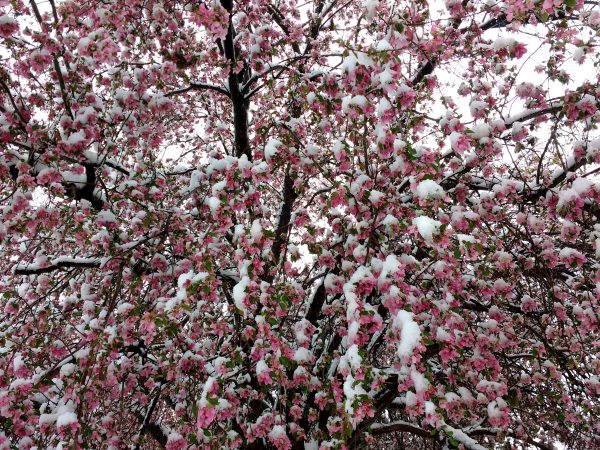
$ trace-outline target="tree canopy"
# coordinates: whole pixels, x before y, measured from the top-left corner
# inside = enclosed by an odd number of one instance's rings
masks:
[[[126,448],[137,449],[450,449],[600,449],[600,199],[599,70],[600,5],[596,1],[518,0],[365,0],[87,0],[0,0],[0,449]]]

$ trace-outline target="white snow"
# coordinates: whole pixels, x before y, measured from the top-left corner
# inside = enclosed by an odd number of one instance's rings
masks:
[[[177,432],[171,431],[168,436],[167,442],[167,446],[165,447],[169,448],[170,446],[170,444],[184,440],[183,436]]]
[[[78,132],[72,133],[67,140],[66,143],[70,145],[76,145],[80,143],[85,141],[85,134],[82,130]]]
[[[471,102],[469,106],[470,112],[472,116],[476,116],[481,113],[485,111],[487,107],[487,103],[483,101],[477,100],[475,100]]]
[[[225,180],[224,180],[214,184],[211,189],[213,195],[215,196],[217,195],[225,189],[227,185],[227,181]]]
[[[595,139],[588,143],[586,155],[592,158],[593,159],[594,158],[596,154],[600,152],[600,139]]]
[[[219,208],[221,203],[219,199],[213,196],[211,196],[205,200],[205,202],[209,207],[212,212],[217,211]]]
[[[385,194],[379,191],[375,190],[371,190],[369,196],[369,201],[374,204],[377,204],[381,199],[385,197]]]
[[[344,383],[343,388],[344,394],[346,398],[345,409],[348,414],[353,414],[354,410],[352,404],[355,398],[360,395],[366,395],[366,392],[359,383],[355,387],[354,385],[355,381],[352,375],[348,375]]]
[[[234,302],[236,307],[240,310],[246,315],[248,312],[246,307],[243,301],[245,299],[246,295],[245,291],[249,284],[250,284],[250,280],[248,276],[243,276],[237,284],[233,288],[232,294]]]
[[[274,425],[270,432],[269,433],[269,437],[272,441],[276,441],[283,438],[286,438],[287,434],[286,436],[285,426],[281,425]]]
[[[70,411],[63,411],[58,417],[56,421],[56,426],[60,428],[61,427],[66,427],[71,425],[77,423],[78,420],[76,414]]]
[[[426,199],[440,199],[444,197],[445,193],[443,188],[439,184],[432,180],[426,179],[419,183],[416,189],[416,194],[419,198]]]
[[[353,72],[356,68],[358,61],[356,57],[353,53],[351,53],[343,60],[342,65],[342,70],[347,73]]]
[[[0,25],[13,25],[17,24],[16,20],[12,17],[7,15],[0,15]]]
[[[319,450],[319,445],[317,441],[313,440],[305,442],[304,443],[304,450]]]
[[[462,136],[462,134],[458,132],[455,131],[451,133],[449,137],[451,146],[455,151],[459,152],[458,145],[459,140]]]
[[[311,351],[304,347],[299,347],[295,352],[294,357],[294,361],[298,363],[305,363],[310,361],[311,357]]]
[[[429,386],[429,382],[422,373],[417,370],[413,367],[411,370],[411,378],[414,384],[415,390],[418,393],[426,391]]]
[[[471,129],[472,133],[471,136],[476,139],[480,139],[484,138],[489,137],[489,136],[491,132],[491,128],[488,124],[482,123],[480,124],[474,125]]]
[[[511,133],[513,137],[519,135],[523,130],[525,126],[524,125],[522,122],[517,121],[513,123],[511,129]]]
[[[567,247],[561,249],[559,253],[559,257],[562,259],[567,259],[571,257],[576,257],[583,258],[583,255],[577,250],[573,248]]]
[[[250,231],[251,238],[255,241],[257,241],[261,239],[263,235],[263,230],[259,219],[255,219],[252,224]]]
[[[350,106],[357,106],[363,108],[368,105],[368,101],[365,96],[361,95],[351,96],[349,95],[342,98],[342,110],[345,114],[350,108]]]
[[[374,18],[375,11],[378,5],[379,5],[379,1],[377,0],[366,0],[364,4],[365,9],[367,13],[367,17],[370,19]]]
[[[472,243],[476,242],[475,236],[464,234],[459,233],[455,235],[459,242],[460,243],[462,244],[466,242]]]
[[[492,47],[496,51],[504,49],[510,49],[517,45],[517,41],[513,38],[508,37],[500,36],[493,42]]]
[[[56,414],[41,414],[39,418],[38,424],[40,425],[47,424],[52,424],[56,422],[57,416]]]
[[[256,371],[257,375],[260,375],[264,373],[269,371],[269,368],[264,360],[259,360],[256,366]]]
[[[430,242],[433,240],[433,235],[438,232],[439,228],[441,227],[442,223],[434,219],[424,216],[420,216],[413,219],[412,223],[416,226],[419,233],[425,241]]]
[[[73,374],[75,371],[77,367],[74,363],[68,363],[63,365],[60,369],[60,374],[61,378],[63,377],[67,377]]]
[[[572,189],[574,189],[579,195],[583,195],[587,193],[594,187],[594,183],[586,178],[583,178],[579,177],[581,178],[576,178],[572,183]]]
[[[452,427],[446,424],[444,424],[443,428],[446,433],[454,438],[455,440],[464,445],[465,448],[469,450],[487,450],[486,448],[479,444],[474,439],[470,437],[462,431],[458,429]]]
[[[210,392],[215,381],[216,381],[214,377],[210,376],[209,376],[206,381],[204,385],[202,393],[200,398],[199,405],[201,407],[206,407],[208,404],[207,398]]]
[[[384,220],[380,223],[385,226],[391,226],[396,225],[399,223],[398,219],[393,216],[389,214],[383,219]]]
[[[380,84],[384,85],[388,85],[394,81],[394,77],[390,71],[386,69],[381,73],[378,76]]]
[[[382,97],[379,102],[378,106],[377,115],[379,118],[383,117],[385,113],[393,108],[391,104],[387,98],[386,97]]]
[[[400,267],[400,263],[397,258],[394,254],[389,254],[386,258],[382,265],[382,269],[380,275],[380,279],[384,279],[386,277],[390,274],[394,274],[398,271]]]
[[[15,373],[25,366],[24,362],[20,353],[16,353],[13,360],[13,369]]]
[[[400,329],[400,342],[397,351],[399,357],[402,358],[406,356],[410,356],[420,341],[421,337],[421,332],[419,326],[413,319],[413,314],[404,310],[399,310],[394,320],[393,324],[395,328]]]
[[[381,52],[384,51],[388,51],[393,49],[392,45],[386,40],[384,39],[378,42],[376,46],[376,50]]]
[[[76,123],[80,123],[84,125],[85,125],[89,122],[90,118],[94,116],[96,113],[93,107],[89,106],[86,107],[77,111],[77,114],[74,121]]]
[[[116,223],[116,218],[114,214],[111,211],[107,210],[103,210],[98,213],[97,219],[99,223],[106,224],[112,224]]]
[[[492,401],[487,405],[487,409],[488,417],[493,418],[500,418],[502,417],[502,413],[498,406],[497,402],[496,401]]]
[[[276,139],[270,139],[266,144],[264,150],[264,158],[266,161],[270,161],[274,155],[275,155],[278,149],[282,144],[282,142]]]
[[[346,354],[342,358],[348,363],[351,368],[355,370],[359,368],[362,362],[362,357],[359,355],[358,346],[354,344],[347,349]]]

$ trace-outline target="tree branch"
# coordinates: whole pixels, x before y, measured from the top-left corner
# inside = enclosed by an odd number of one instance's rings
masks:
[[[277,227],[275,231],[275,236],[272,247],[273,258],[276,263],[280,260],[281,250],[289,230],[293,205],[297,197],[297,194],[294,189],[293,184],[293,180],[290,175],[286,172],[283,185],[283,203],[280,214]]]
[[[231,98],[230,92],[223,88],[215,85],[208,84],[202,83],[193,82],[187,87],[178,89],[165,94],[165,97],[170,97],[178,95],[183,94],[192,90],[211,90],[219,93]]]
[[[151,403],[143,419],[142,424],[138,433],[138,438],[140,438],[144,433],[149,432],[155,439],[160,444],[164,447],[166,446],[167,438],[164,434],[159,426],[154,424],[150,422],[151,417],[155,409],[157,404],[160,397],[160,393],[162,386],[158,385],[158,394],[153,398]],[[139,440],[134,450],[140,450],[140,443]],[[153,425],[159,429],[150,430]],[[156,433],[160,430],[160,434]]]
[[[161,425],[152,422],[148,422],[145,427],[144,432],[150,434],[154,439],[160,446],[161,448],[165,448],[168,440],[168,431],[164,429]],[[146,418],[137,412],[138,419],[143,423]]]
[[[35,275],[47,273],[66,268],[98,268],[102,265],[100,259],[96,258],[75,258],[62,256],[54,259],[49,265],[42,267],[36,264],[16,265],[13,271],[15,275]]]
[[[96,181],[96,177],[95,168],[102,165],[94,162],[83,163],[86,174],[86,179],[85,183],[73,183],[63,179],[62,184],[65,189],[65,193],[67,197],[77,200],[87,200],[95,210],[99,211],[103,209],[105,203],[104,200],[95,193]],[[14,163],[9,163],[9,169],[12,179],[16,181],[19,176],[19,172]],[[30,175],[36,177],[41,169],[36,170],[33,167],[30,171]],[[19,154],[18,158],[23,158]]]
[[[370,430],[371,434],[376,435],[380,435],[395,432],[404,432],[409,433],[423,437],[428,438],[433,438],[430,432],[410,423],[402,421],[396,421],[388,424],[380,423],[376,423],[371,425]]]
[[[248,101],[240,90],[240,83],[244,82],[248,75],[249,71],[247,64],[238,72],[236,72],[237,62],[237,55],[235,43],[235,32],[231,16],[233,7],[233,0],[221,0],[222,5],[230,14],[228,30],[224,41],[218,40],[219,45],[223,48],[224,54],[230,65],[230,71],[228,77],[228,87],[232,104],[234,124],[234,136],[237,158],[245,154],[250,162],[252,159],[248,129]]]
[[[559,104],[555,104],[546,108],[532,109],[525,110],[518,114],[511,116],[504,120],[505,126],[510,127],[516,122],[523,122],[548,114],[553,114],[561,111],[563,107],[562,100]]]

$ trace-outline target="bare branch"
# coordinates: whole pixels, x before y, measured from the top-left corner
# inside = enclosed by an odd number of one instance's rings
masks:
[[[192,90],[210,90],[224,95],[231,99],[230,92],[221,87],[214,85],[202,83],[193,82],[187,87],[178,89],[165,94],[165,97],[172,97],[178,95],[186,93]]]

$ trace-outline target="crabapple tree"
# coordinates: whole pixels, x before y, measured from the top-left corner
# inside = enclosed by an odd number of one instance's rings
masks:
[[[491,0],[205,0],[0,0],[0,448],[260,449],[443,448],[600,449],[600,191],[599,86],[600,5],[594,0]]]

